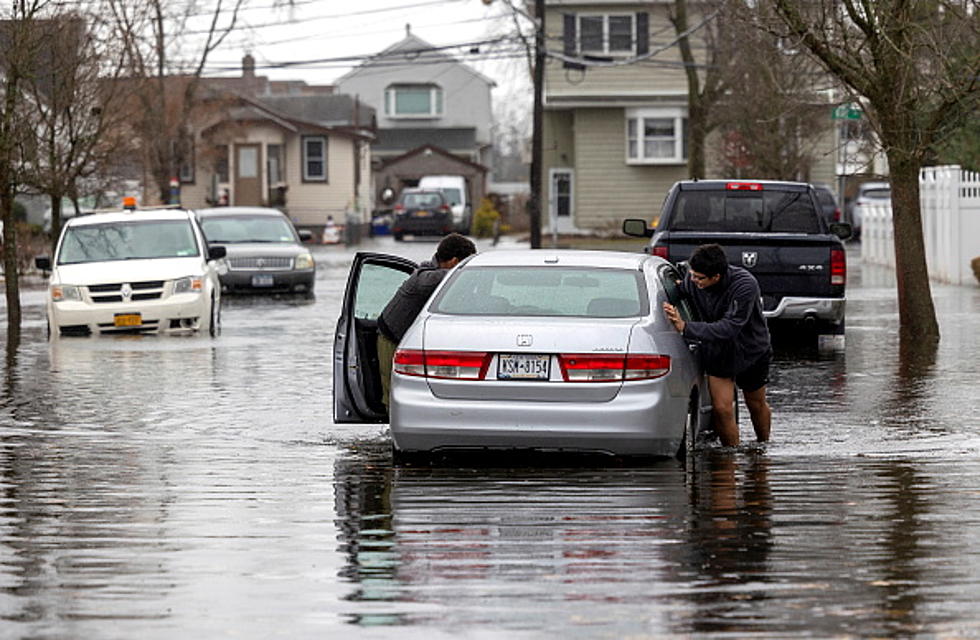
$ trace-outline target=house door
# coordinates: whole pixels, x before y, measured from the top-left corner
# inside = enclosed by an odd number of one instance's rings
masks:
[[[262,206],[261,146],[256,144],[240,144],[235,146],[236,151],[235,160],[234,204],[240,206]]]
[[[573,195],[573,187],[574,173],[572,169],[550,169],[549,174],[549,207],[551,222],[551,229],[553,233],[567,233],[575,230],[573,215],[574,208]]]

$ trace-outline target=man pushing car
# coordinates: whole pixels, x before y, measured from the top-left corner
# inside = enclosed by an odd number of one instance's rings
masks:
[[[713,406],[713,426],[724,446],[737,446],[740,438],[734,412],[735,387],[742,389],[758,442],[766,442],[770,435],[771,411],[766,399],[766,388],[772,351],[769,332],[763,313],[759,286],[754,276],[743,268],[730,265],[722,247],[716,243],[698,246],[688,261],[688,274],[680,284],[683,291],[696,307],[704,321],[685,322],[672,304],[664,303],[664,312],[673,325],[686,338],[702,343],[702,356]]]

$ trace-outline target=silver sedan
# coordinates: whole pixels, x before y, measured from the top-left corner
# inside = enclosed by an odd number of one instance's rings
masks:
[[[474,449],[523,449],[665,456],[683,453],[711,412],[706,383],[697,358],[697,345],[688,344],[663,315],[662,303],[669,300],[691,319],[692,310],[678,294],[676,269],[664,259],[642,254],[590,251],[523,250],[490,252],[471,257],[455,268],[444,280],[398,346],[394,359],[390,417],[381,403],[374,338],[377,316],[414,264],[396,256],[360,253],[356,256],[335,338],[334,403],[336,422],[389,422],[395,452],[425,452]]]

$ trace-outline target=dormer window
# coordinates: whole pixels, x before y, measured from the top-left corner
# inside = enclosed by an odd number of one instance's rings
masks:
[[[388,86],[385,92],[385,114],[392,118],[437,118],[443,116],[443,91],[439,86],[432,84],[397,84]]]

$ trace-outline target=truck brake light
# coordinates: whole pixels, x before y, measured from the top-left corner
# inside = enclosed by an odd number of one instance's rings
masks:
[[[660,257],[664,259],[668,259],[668,247],[664,245],[653,246],[652,252],[654,256]]]
[[[830,271],[831,277],[831,285],[844,285],[846,280],[846,258],[844,250],[840,249],[831,249],[831,267]]]
[[[730,182],[726,184],[726,189],[729,190],[754,191],[762,191],[764,186],[760,183],[746,182]]]

